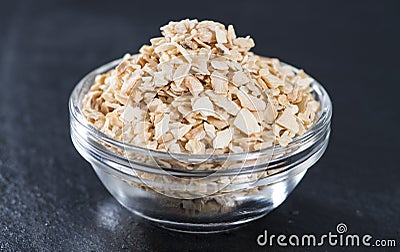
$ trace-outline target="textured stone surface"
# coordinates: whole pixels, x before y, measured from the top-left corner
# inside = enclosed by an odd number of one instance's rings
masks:
[[[395,238],[400,236],[400,197],[399,182],[400,172],[396,156],[399,148],[398,119],[398,60],[392,56],[398,49],[398,3],[391,0],[379,5],[369,1],[360,3],[292,2],[293,8],[283,12],[289,5],[281,1],[271,2],[262,6],[246,1],[226,6],[227,10],[220,12],[220,8],[210,8],[205,4],[196,9],[191,6],[186,9],[170,8],[165,0],[157,9],[151,1],[140,7],[132,1],[106,3],[75,1],[7,1],[0,4],[0,251],[57,251],[166,250],[266,250],[256,245],[256,237],[266,229],[272,234],[324,233],[335,230],[337,223],[345,222],[351,232],[369,233],[378,238]],[[164,231],[131,214],[120,206],[103,187],[90,167],[75,150],[69,138],[67,102],[69,94],[77,81],[88,71],[129,51],[134,52],[151,37],[158,34],[158,27],[171,19],[180,19],[185,17],[214,18],[225,23],[234,23],[239,35],[252,34],[257,44],[256,52],[263,55],[279,55],[281,59],[303,67],[325,85],[334,102],[333,132],[330,145],[325,155],[309,172],[299,186],[283,205],[266,217],[241,229],[229,233],[209,236],[182,234]],[[267,35],[266,28],[275,36]]]

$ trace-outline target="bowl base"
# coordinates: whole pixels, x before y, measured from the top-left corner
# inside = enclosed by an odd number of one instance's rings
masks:
[[[162,220],[147,216],[141,213],[131,209],[128,210],[150,222],[152,224],[163,229],[178,232],[196,234],[207,234],[227,232],[243,227],[246,224],[252,221],[254,221],[267,215],[269,211],[264,211],[258,215],[243,219],[233,222],[207,223],[193,223],[177,222]]]

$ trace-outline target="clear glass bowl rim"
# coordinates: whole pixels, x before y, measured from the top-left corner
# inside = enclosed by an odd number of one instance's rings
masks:
[[[173,154],[175,159],[184,160],[189,160],[194,161],[198,160],[219,161],[228,159],[231,160],[243,160],[255,158],[273,153],[277,155],[284,154],[279,159],[288,157],[291,153],[291,149],[296,150],[303,144],[310,140],[322,130],[326,130],[326,126],[330,123],[332,115],[332,105],[331,100],[327,92],[319,82],[314,79],[311,85],[318,97],[321,105],[321,111],[317,121],[307,132],[293,140],[288,146],[284,147],[276,145],[259,150],[249,152],[235,153],[230,153],[215,155],[181,154]],[[79,123],[80,126],[84,127],[88,134],[98,141],[106,144],[113,148],[124,149],[130,152],[155,158],[166,159],[171,159],[171,155],[167,152],[153,150],[142,147],[129,144],[111,137],[95,128],[91,123],[87,121],[83,114],[79,105],[82,90],[87,79],[98,74],[104,73],[121,63],[122,57],[105,64],[93,70],[84,76],[73,89],[69,99],[69,109],[71,124],[73,120]],[[105,149],[108,153],[129,162],[125,157],[117,154]],[[282,61],[281,64],[290,66],[296,73],[299,69]]]

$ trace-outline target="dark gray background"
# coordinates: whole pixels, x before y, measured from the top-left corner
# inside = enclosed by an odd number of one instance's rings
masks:
[[[275,234],[325,233],[335,230],[337,223],[346,222],[350,232],[371,234],[376,238],[396,238],[399,250],[400,218],[399,114],[399,20],[399,1],[231,1],[223,3],[219,1],[185,1],[181,3],[145,1],[14,1],[0,2],[0,250],[87,251],[134,250],[141,251],[164,250],[266,250],[256,245],[256,237],[266,229]],[[70,142],[67,103],[70,92],[81,77],[94,68],[128,52],[135,52],[152,37],[159,35],[159,26],[171,21],[187,17],[218,20],[226,24],[234,24],[238,35],[252,35],[256,43],[255,53],[277,57],[296,66],[300,66],[322,83],[331,95],[334,107],[331,142],[323,158],[312,168],[298,187],[281,206],[266,217],[228,234],[208,235],[192,235],[167,232],[151,225],[120,207],[103,187],[89,165],[78,154]]]

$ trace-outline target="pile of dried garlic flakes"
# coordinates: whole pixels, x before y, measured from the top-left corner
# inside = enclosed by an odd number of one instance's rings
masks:
[[[150,40],[151,45],[142,45],[139,54],[125,56],[122,61],[116,68],[97,76],[84,100],[83,111],[85,116],[95,127],[109,136],[137,146],[146,146],[151,149],[165,151],[172,153],[207,154],[238,153],[260,149],[276,144],[287,146],[296,136],[300,136],[310,128],[316,120],[320,105],[313,97],[310,84],[313,80],[301,70],[295,73],[290,66],[280,64],[279,60],[259,56],[249,51],[255,44],[251,37],[237,37],[232,24],[226,29],[223,24],[211,21],[186,20],[172,22],[161,28],[163,37],[154,38]]]

